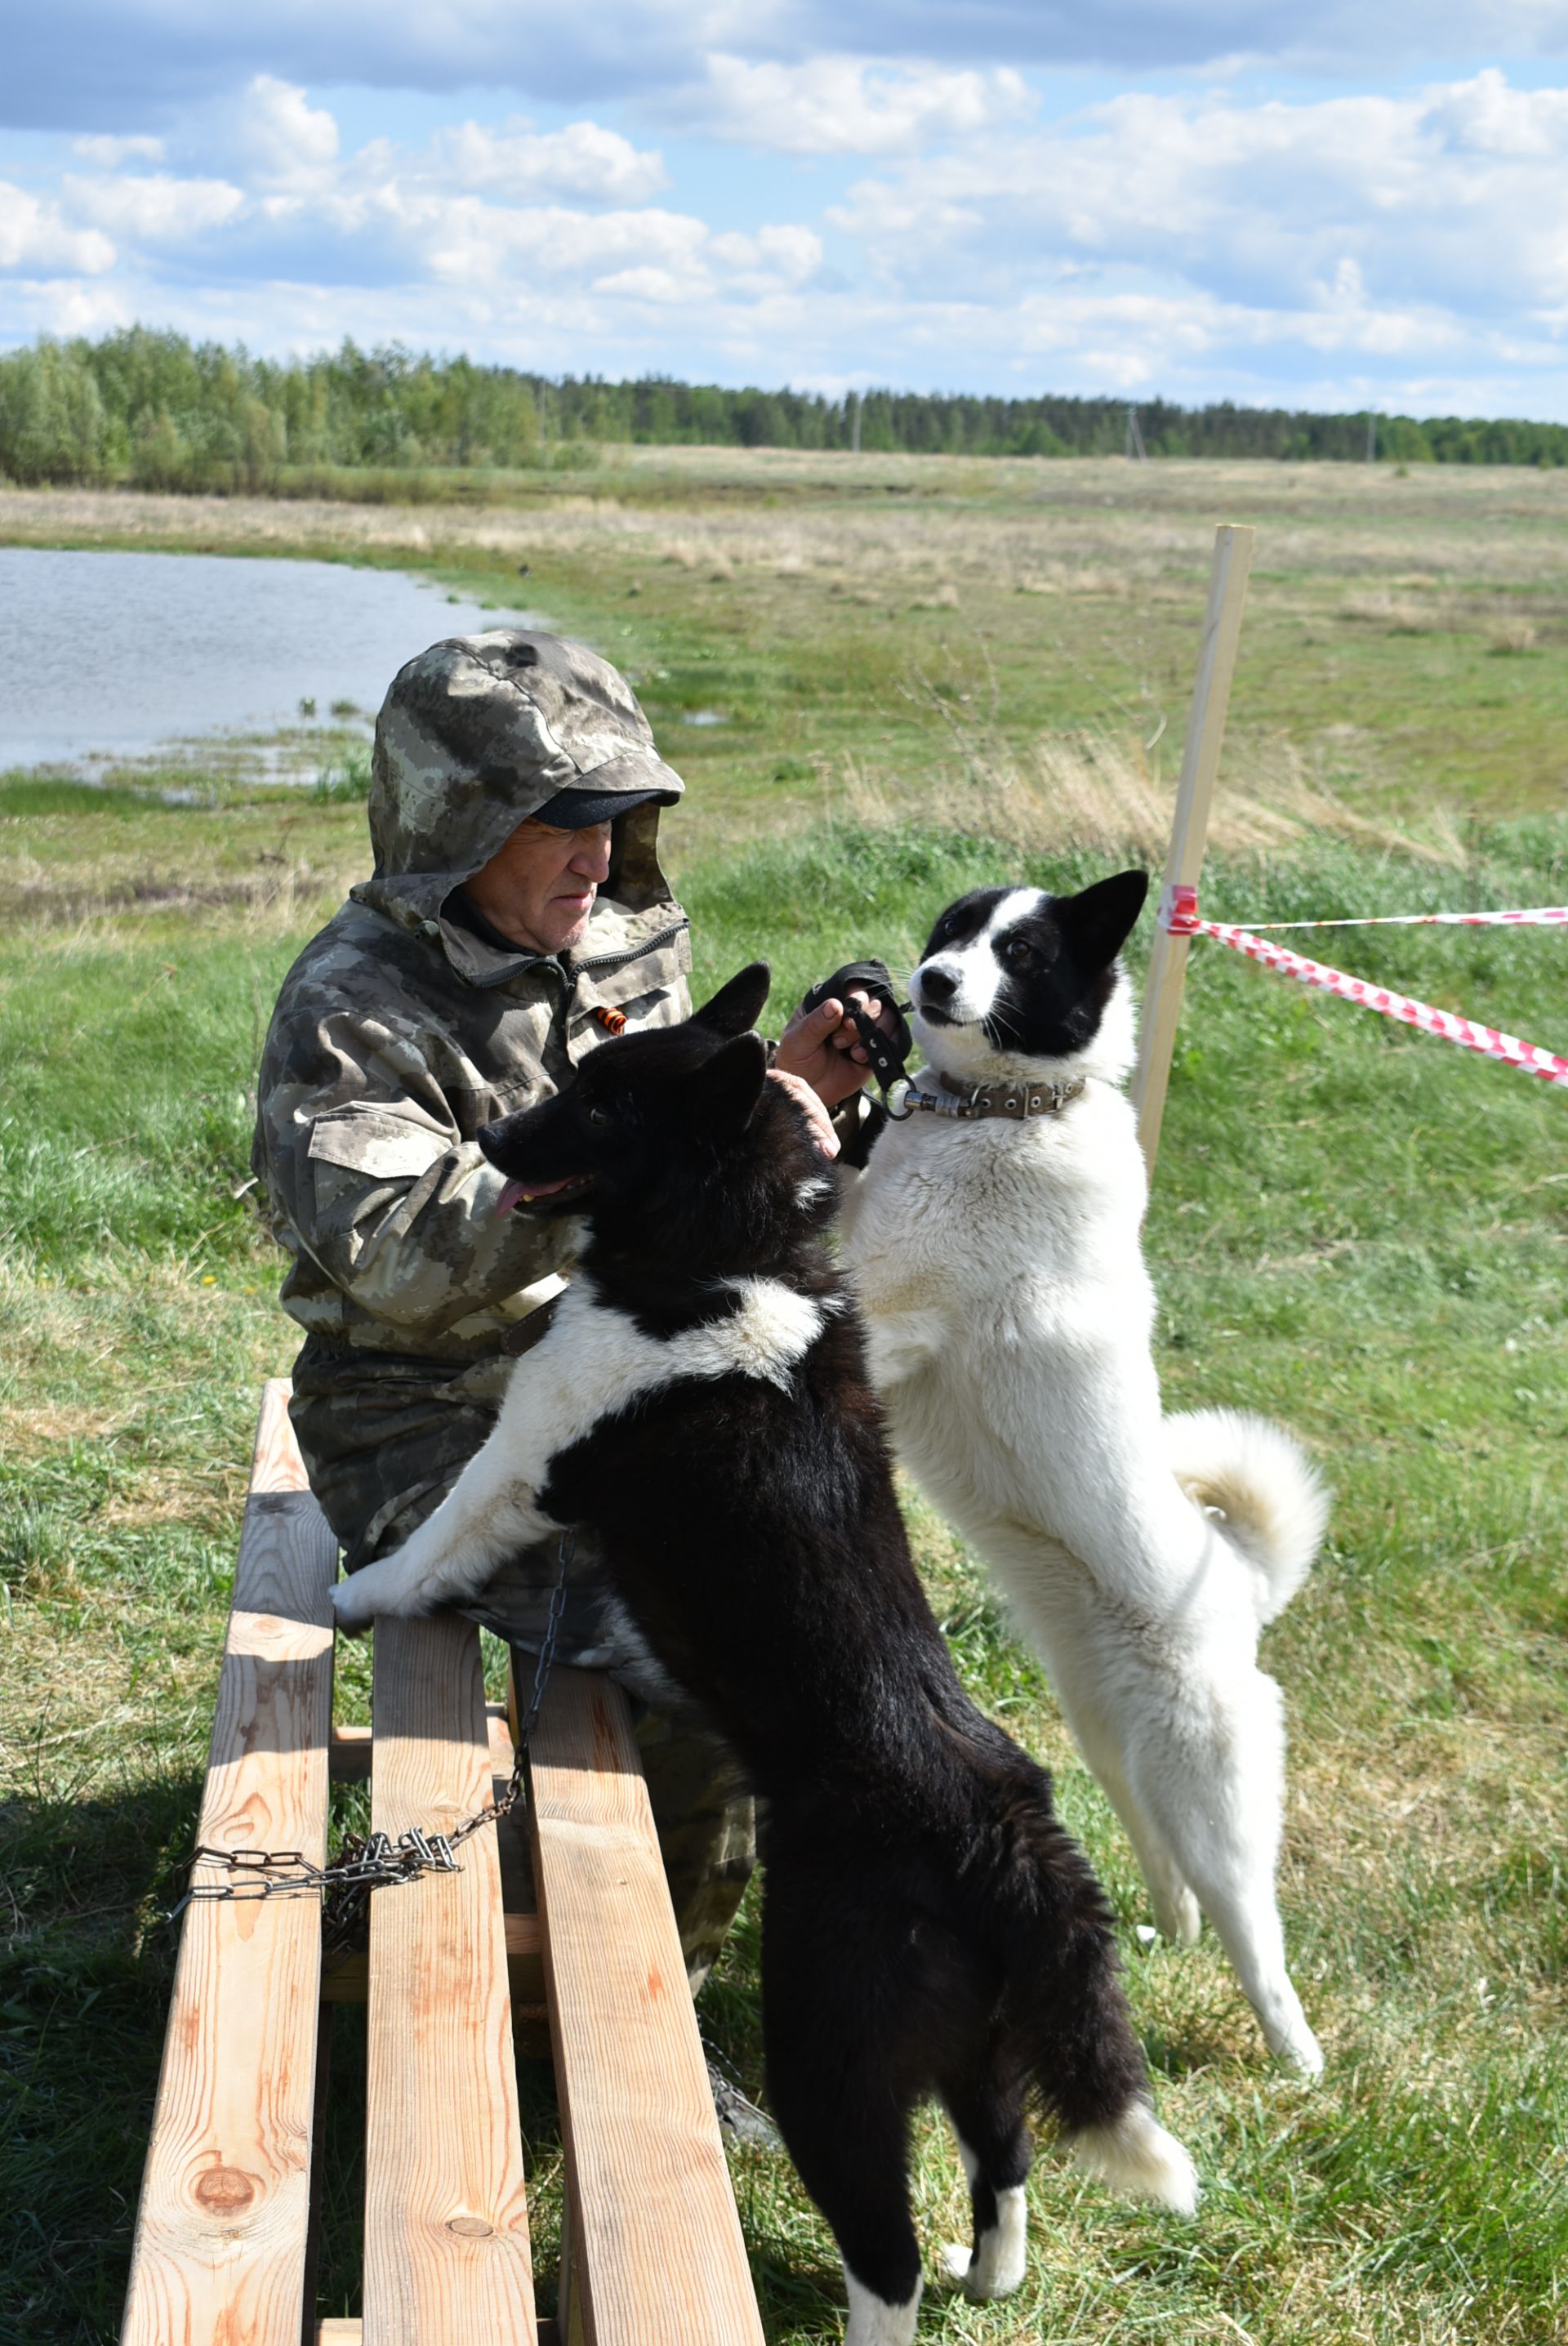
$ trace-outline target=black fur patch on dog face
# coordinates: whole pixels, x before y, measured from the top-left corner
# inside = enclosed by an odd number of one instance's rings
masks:
[[[836,1210],[837,1191],[813,1146],[804,1115],[781,1086],[767,1082],[766,1047],[751,1027],[769,992],[767,965],[754,964],[681,1025],[626,1034],[601,1044],[585,1058],[572,1083],[554,1097],[483,1127],[476,1137],[486,1158],[508,1178],[507,1208],[549,1217],[581,1216],[589,1226],[583,1260],[680,1265],[680,1300],[663,1297],[659,1280],[640,1270],[636,1313],[647,1332],[663,1335],[697,1317],[722,1317],[735,1306],[732,1290],[718,1285],[701,1308],[692,1301],[704,1264],[742,1265],[789,1257],[790,1249],[815,1239]]]
[[[980,890],[956,901],[936,921],[911,988],[920,1016],[939,1044],[942,1028],[976,1028],[993,1048],[1008,1056],[1066,1059],[1093,1041],[1115,988],[1116,958],[1147,895],[1147,874],[1130,870],[1064,898],[1027,888]]]

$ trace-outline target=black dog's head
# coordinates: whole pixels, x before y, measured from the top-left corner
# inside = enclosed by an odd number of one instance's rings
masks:
[[[1055,897],[1030,887],[978,890],[951,904],[936,922],[911,984],[913,1030],[929,1064],[956,1079],[972,1084],[1039,1069],[1042,1063],[1077,1063],[1076,1073],[1125,1074],[1132,1051],[1132,997],[1116,957],[1137,919],[1149,884],[1145,872],[1129,871],[1095,883],[1074,896]]]
[[[477,1137],[486,1158],[508,1178],[499,1209],[587,1219],[595,1238],[632,1251],[661,1250],[684,1266],[715,1262],[728,1269],[762,1257],[830,1209],[833,1191],[807,1135],[804,1117],[779,1086],[766,1084],[767,1049],[752,1027],[769,993],[769,965],[759,962],[743,970],[683,1025],[625,1035],[598,1046],[585,1060],[573,1083],[551,1099],[483,1127]]]

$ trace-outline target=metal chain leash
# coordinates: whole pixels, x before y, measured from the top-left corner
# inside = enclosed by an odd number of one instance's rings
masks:
[[[447,1833],[426,1834],[415,1827],[392,1839],[385,1831],[347,1838],[338,1857],[319,1867],[298,1851],[224,1850],[199,1843],[192,1852],[190,1886],[166,1919],[172,1923],[192,1903],[316,1894],[323,1901],[323,1960],[337,1959],[354,1943],[374,1890],[407,1882],[426,1873],[461,1871],[455,1850],[475,1831],[498,1822],[524,1799],[525,1755],[540,1713],[564,1614],[567,1577],[575,1547],[575,1528],[561,1532],[557,1568],[528,1704],[518,1723],[512,1772],[501,1793]],[[194,1870],[204,1863],[223,1866],[231,1879],[218,1882],[196,1882]]]

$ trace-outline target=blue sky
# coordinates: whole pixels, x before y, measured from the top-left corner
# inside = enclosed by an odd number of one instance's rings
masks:
[[[1568,0],[1325,0],[1309,13],[1280,0],[581,0],[574,11],[529,0],[268,0],[219,13],[206,0],[56,0],[12,24],[0,104],[0,343],[142,321],[280,352],[382,338],[545,369],[799,384],[1080,393],[1568,418]]]

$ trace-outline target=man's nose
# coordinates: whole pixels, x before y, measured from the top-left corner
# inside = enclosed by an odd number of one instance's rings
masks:
[[[599,882],[607,877],[610,861],[611,826],[606,823],[586,829],[580,834],[571,860],[571,868],[581,876]]]

